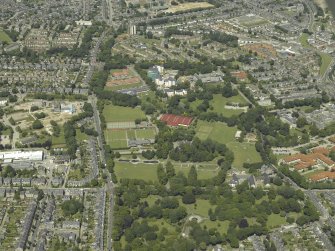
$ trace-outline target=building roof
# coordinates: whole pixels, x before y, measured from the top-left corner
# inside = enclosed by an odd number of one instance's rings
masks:
[[[323,172],[316,173],[310,176],[310,179],[313,181],[319,181],[327,179],[335,179],[335,172],[325,171]]]

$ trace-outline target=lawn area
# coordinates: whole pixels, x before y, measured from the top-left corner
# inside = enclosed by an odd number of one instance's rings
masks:
[[[267,222],[267,226],[269,229],[277,227],[282,225],[286,223],[286,221],[285,217],[283,217],[278,214],[275,214],[271,213],[273,214],[269,215]]]
[[[248,105],[248,104],[245,99],[241,96],[239,95],[228,98],[223,97],[221,94],[217,94],[213,95],[213,100],[210,101],[210,105],[213,106],[214,110],[213,111],[228,117],[241,114],[244,111],[241,109],[236,110],[226,109],[225,107],[228,102],[238,103],[242,105]]]
[[[208,216],[208,211],[211,207],[214,211],[214,206],[211,205],[208,200],[201,199],[197,199],[196,202],[196,207],[195,204],[185,204],[183,203],[181,197],[179,200],[180,205],[186,208],[189,215],[197,215],[202,216],[207,218]]]
[[[329,54],[325,53],[319,53],[319,54],[321,57],[321,63],[322,61],[320,68],[320,75],[323,76],[327,70],[332,60],[332,58]]]
[[[234,155],[234,159],[233,166],[234,167],[238,169],[242,169],[243,167],[243,163],[252,163],[261,162],[261,158],[259,154],[256,150],[255,145],[251,143],[250,143],[231,142],[227,144],[228,148],[233,151]]]
[[[146,118],[144,112],[139,108],[134,108],[118,106],[110,105],[106,105],[103,110],[103,114],[106,120],[106,122],[127,122],[134,121],[137,119],[144,119]]]
[[[138,164],[124,163],[116,162],[115,165],[114,169],[118,178],[139,179],[141,179],[147,181],[157,181],[157,173],[156,168],[157,170],[157,165],[143,164]]]
[[[235,142],[235,134],[238,128],[234,127],[228,127],[225,123],[219,122],[212,122],[200,121],[200,119],[197,123],[196,134],[197,137],[202,140],[211,139],[217,141],[217,142],[226,144],[230,142]]]
[[[65,143],[64,133],[63,129],[61,129],[59,137],[52,136],[52,147],[54,148],[65,147],[66,141]]]
[[[7,43],[11,43],[12,41],[10,37],[8,36],[6,32],[1,29],[0,30],[0,41],[7,42]]]
[[[119,131],[105,130],[104,135],[105,135],[106,143],[113,149],[119,149],[126,148],[128,147],[127,140],[126,131]]]
[[[205,220],[200,224],[202,227],[205,226],[208,228],[206,229],[216,228],[221,234],[222,235],[227,234],[227,232],[229,225],[229,221],[215,221]]]
[[[302,34],[299,39],[300,42],[302,46],[306,48],[311,47],[309,43],[308,42],[309,35],[306,33],[302,33]]]
[[[156,134],[156,130],[153,128],[146,128],[144,129],[137,129],[135,130],[135,134],[137,139],[154,139]]]
[[[139,87],[143,84],[140,83],[136,83],[132,84],[128,84],[120,85],[111,86],[107,86],[103,89],[110,91],[114,91],[128,89]]]
[[[83,141],[88,139],[88,135],[84,133],[81,132],[80,129],[76,129],[76,139],[79,141]]]
[[[218,171],[217,166],[216,164],[206,163],[199,163],[199,167],[198,165],[196,169],[197,169],[198,179],[200,180],[204,179],[208,179],[212,178],[217,175]],[[180,163],[173,163],[176,173],[181,172],[187,177],[188,174],[190,169],[190,165],[187,163],[184,164]]]

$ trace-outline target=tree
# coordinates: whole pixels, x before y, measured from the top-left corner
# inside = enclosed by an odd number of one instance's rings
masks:
[[[169,179],[174,176],[175,176],[175,170],[173,164],[172,165],[171,161],[167,161],[167,162],[165,167],[167,176]]]
[[[182,202],[185,204],[192,204],[196,202],[196,199],[192,191],[188,191],[183,195],[182,199]]]
[[[42,123],[39,119],[36,119],[32,124],[32,128],[35,129],[42,129],[44,127]]]
[[[160,163],[157,167],[157,176],[159,181],[162,185],[166,185],[168,181],[168,179],[163,166]]]
[[[247,228],[249,225],[247,219],[243,219],[245,218],[241,219],[241,221],[239,223],[239,227],[242,228]]]
[[[198,182],[197,177],[197,172],[195,166],[191,166],[190,170],[188,174],[188,179],[187,181],[188,185],[193,186],[195,186],[197,183]]]

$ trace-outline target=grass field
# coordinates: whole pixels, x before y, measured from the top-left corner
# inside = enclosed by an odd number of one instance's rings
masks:
[[[115,165],[114,169],[118,178],[121,179],[121,178],[136,179],[141,179],[147,181],[157,181],[157,173],[156,168],[157,170],[157,165],[143,164],[139,164],[123,163],[117,162]]]
[[[125,130],[123,131],[119,131],[105,130],[104,134],[105,134],[106,143],[113,149],[121,149],[126,148],[128,147],[127,140],[127,135]]]
[[[204,163],[200,163],[198,167],[197,168],[198,179],[200,180],[204,179],[208,179],[212,178],[217,175],[218,171],[216,164]],[[173,163],[176,173],[181,172],[187,177],[188,174],[190,169],[190,165],[184,164]]]
[[[107,86],[106,85],[105,90],[114,91],[128,89],[139,87],[143,84],[139,83],[135,83],[133,84],[118,85],[112,86]]]
[[[135,139],[154,139],[156,134],[156,133],[155,129],[151,128],[147,128],[143,129],[139,129],[119,130],[105,130],[105,136],[107,144],[111,146],[112,149],[120,149],[127,148],[128,146],[128,140],[130,139],[134,140]]]
[[[138,108],[122,107],[123,106],[106,105],[103,110],[103,114],[106,120],[106,122],[123,122],[134,121],[137,119],[144,119],[146,118],[144,112],[140,109]]]
[[[12,41],[10,37],[8,36],[6,32],[1,29],[0,30],[0,41],[7,42],[7,43],[11,43]]]
[[[254,144],[250,143],[242,142],[242,143],[235,140],[235,134],[238,128],[234,127],[229,127],[225,124],[220,122],[215,122],[197,121],[196,136],[200,138],[201,140],[210,139],[217,141],[217,142],[226,144],[230,150],[234,152],[235,159],[234,157],[233,167],[239,169],[243,169],[243,163],[253,163],[260,162],[261,158],[259,154],[256,150]]]
[[[215,228],[223,235],[227,234],[228,229],[230,221],[215,221],[205,220],[199,225],[204,226],[208,227],[206,228],[208,229]]]
[[[65,147],[66,142],[65,141],[63,128],[60,133],[59,137],[52,136],[52,147],[54,148],[58,148]]]
[[[275,214],[271,213],[273,214],[269,215],[267,222],[267,224],[266,224],[269,229],[277,227],[282,225],[286,223],[286,221],[285,217],[283,217],[278,214]]]
[[[202,140],[210,139],[226,144],[230,142],[235,142],[235,134],[238,128],[234,127],[228,127],[225,123],[217,122],[212,122],[200,121],[200,119],[197,123],[196,132],[196,136],[200,138]]]
[[[245,143],[247,142],[242,143],[238,142],[231,142],[227,144],[228,148],[233,151],[234,155],[234,159],[233,166],[234,167],[238,169],[243,169],[243,163],[252,163],[261,162],[261,158],[259,154],[256,150],[255,145],[251,143]]]
[[[208,217],[208,211],[211,207],[214,211],[214,206],[211,205],[208,200],[201,199],[197,199],[195,204],[185,204],[183,203],[181,197],[179,200],[180,205],[181,205],[187,209],[187,213],[190,215],[198,215],[204,217]]]
[[[88,138],[87,134],[81,132],[80,129],[76,129],[76,139],[79,141],[83,141],[88,139]]]
[[[248,104],[245,99],[241,96],[239,95],[228,98],[226,98],[219,94],[215,94],[214,96],[213,94],[213,100],[210,101],[210,105],[213,106],[214,110],[213,111],[228,117],[241,114],[244,111],[241,109],[236,110],[226,109],[225,107],[228,102],[238,103],[242,105],[248,105]]]
[[[156,134],[156,133],[155,129],[151,128],[147,128],[149,129],[137,129],[135,130],[136,138],[141,139],[154,139]]]
[[[302,33],[302,34],[299,39],[300,42],[303,47],[307,48],[311,47],[309,43],[308,42],[309,35],[306,33]]]
[[[321,57],[322,62],[320,68],[320,75],[323,76],[326,72],[332,60],[332,58],[329,54],[325,53],[319,53],[319,54]]]

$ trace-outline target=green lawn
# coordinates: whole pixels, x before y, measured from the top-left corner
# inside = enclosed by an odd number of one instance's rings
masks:
[[[244,111],[240,109],[236,110],[226,109],[225,106],[228,102],[238,103],[242,105],[248,105],[248,104],[245,99],[241,96],[239,95],[228,98],[223,97],[221,94],[217,94],[213,95],[213,100],[210,101],[210,105],[214,107],[213,111],[228,117],[241,114]]]
[[[141,179],[147,181],[157,181],[157,173],[156,168],[157,170],[157,165],[143,164],[139,164],[123,163],[117,162],[115,165],[114,169],[118,178],[139,179]]]
[[[327,70],[332,60],[332,58],[329,54],[325,53],[319,53],[320,57],[321,55],[322,62],[320,68],[320,75],[323,76]]]
[[[11,43],[12,41],[10,37],[8,36],[6,32],[1,29],[0,30],[0,41],[7,42],[7,43]]]
[[[199,225],[204,226],[206,226],[208,230],[209,229],[214,228],[218,230],[219,231],[221,235],[223,235],[227,234],[227,232],[229,225],[229,221],[215,221],[205,220]]]
[[[126,148],[128,147],[127,140],[127,135],[125,130],[115,131],[109,130],[105,130],[104,135],[105,135],[106,143],[113,149],[121,149]]]
[[[271,213],[273,214],[269,215],[267,222],[267,226],[269,229],[277,227],[282,225],[286,223],[286,221],[285,217],[283,217],[278,214],[275,214]]]
[[[135,130],[136,138],[141,139],[154,139],[156,134],[156,130],[153,128],[146,128],[144,129],[137,129]]]
[[[261,158],[259,154],[256,150],[254,144],[250,143],[231,142],[227,144],[228,148],[233,151],[234,155],[234,159],[233,166],[234,167],[238,169],[242,169],[243,167],[243,163],[252,163],[261,162]]]
[[[217,175],[218,171],[216,164],[206,163],[199,163],[197,169],[198,178],[199,180],[208,179],[212,178]],[[173,163],[176,173],[181,172],[187,177],[188,174],[190,169],[190,165],[186,163],[183,164]]]
[[[196,132],[196,136],[202,140],[210,139],[226,144],[230,142],[235,142],[235,134],[238,128],[234,127],[228,127],[225,123],[219,122],[212,122],[200,121],[200,119],[197,123]]]
[[[214,211],[214,206],[211,205],[208,200],[201,199],[197,199],[195,204],[184,204],[180,197],[179,201],[180,205],[186,208],[189,215],[197,215],[208,218],[208,211],[211,207]],[[196,207],[195,205],[196,203]]]
[[[76,129],[76,139],[79,141],[83,141],[88,139],[88,135],[84,133],[81,132],[80,129]]]
[[[311,47],[309,43],[308,42],[309,34],[305,33],[302,33],[302,34],[299,39],[300,42],[302,46],[306,48]]]
[[[136,83],[132,84],[128,84],[113,86],[105,87],[105,90],[111,91],[115,91],[120,90],[129,89],[139,87],[143,84],[140,83]]]
[[[106,122],[127,122],[134,121],[137,119],[145,119],[146,117],[143,111],[139,108],[134,108],[118,106],[110,105],[106,105],[103,110],[103,114],[106,120]]]
[[[64,137],[64,133],[63,129],[61,129],[59,137],[52,136],[52,147],[55,148],[61,147],[65,147],[66,142]]]

